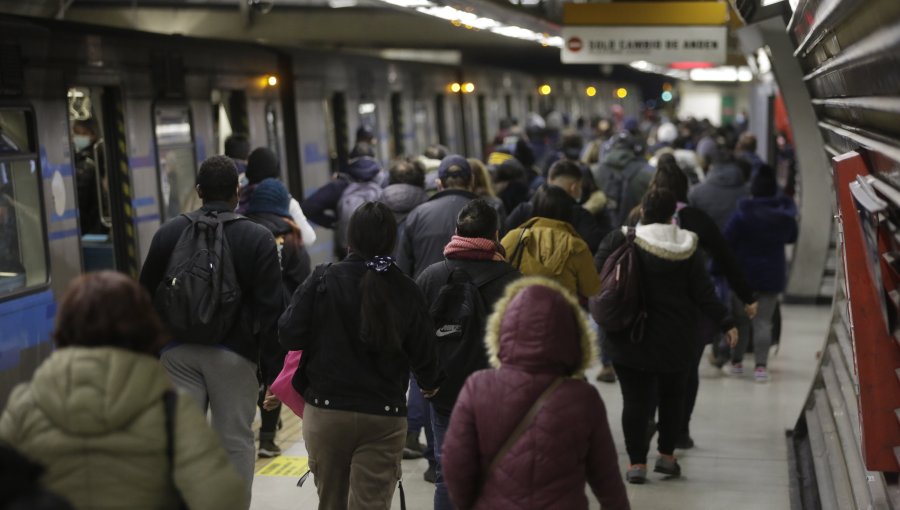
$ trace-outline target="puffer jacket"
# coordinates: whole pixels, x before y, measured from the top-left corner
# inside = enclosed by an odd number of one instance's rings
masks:
[[[387,205],[394,215],[396,221],[399,226],[413,209],[428,200],[428,196],[424,189],[420,187],[403,183],[399,183],[390,185],[384,188],[382,195],[379,201]]]
[[[541,217],[534,217],[509,232],[501,241],[511,263],[526,276],[543,276],[555,280],[576,296],[587,298],[597,293],[600,287],[599,276],[593,264],[591,252],[588,246],[569,223]],[[517,246],[521,243],[523,247],[519,258],[516,252]]]
[[[631,331],[607,333],[604,349],[613,361],[632,368],[654,372],[677,372],[694,367],[698,333],[698,313],[702,312],[725,332],[733,326],[733,321],[717,297],[711,280],[706,269],[705,259],[698,251],[697,235],[672,224],[656,224],[637,226],[635,241],[638,250],[641,287],[644,299],[643,307],[647,314],[643,338],[638,342],[630,341]],[[608,235],[598,250],[595,261],[598,268],[602,268],[607,258],[627,240],[621,228]]]
[[[796,206],[790,197],[758,197],[742,200],[725,229],[725,235],[754,290],[767,293],[779,293],[784,291],[787,278],[787,270],[784,245],[796,242],[798,234],[797,213]]]
[[[713,165],[705,180],[690,190],[688,197],[690,204],[706,213],[714,220],[719,229],[723,232],[728,221],[736,209],[739,200],[748,196],[750,192],[749,187],[744,178],[743,173],[739,166],[733,162],[722,162]]]
[[[230,463],[216,435],[208,426],[196,403],[186,394],[178,393],[174,427],[174,473],[170,471],[166,454],[167,439],[163,395],[173,387],[156,358],[117,348],[66,347],[54,352],[36,371],[31,382],[16,387],[0,420],[0,439],[9,442],[29,458],[47,467],[43,481],[46,488],[66,498],[78,509],[112,509],[126,506],[131,509],[176,509],[177,489],[190,509],[239,509],[246,504],[245,485]]]
[[[494,369],[479,371],[468,378],[458,398],[443,445],[442,469],[453,503],[460,509],[573,510],[588,509],[584,487],[587,482],[605,510],[624,510],[629,508],[603,401],[595,388],[583,380],[583,371],[597,356],[596,337],[576,299],[558,284],[544,278],[524,278],[510,284],[489,320],[485,341]],[[491,472],[486,472],[504,443],[543,391],[559,376],[567,378],[549,397],[529,426]]]

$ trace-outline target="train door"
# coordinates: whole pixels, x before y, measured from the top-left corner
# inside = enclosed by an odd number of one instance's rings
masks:
[[[428,126],[433,125],[429,121],[429,110],[427,101],[420,99],[413,101],[413,113],[414,135],[418,149],[417,153],[422,154],[428,146],[432,144],[434,138]]]
[[[398,92],[393,92],[390,99],[391,105],[391,156],[395,157],[406,154],[407,150],[405,140],[405,131],[402,100],[402,95]]]
[[[68,89],[68,113],[72,160],[76,183],[76,197],[83,270],[88,272],[109,269],[115,269],[136,275],[137,267],[130,178],[127,156],[121,93],[116,87],[74,86]]]
[[[360,98],[358,106],[359,123],[355,138],[354,145],[363,142],[371,142],[372,149],[375,153],[375,159],[380,159],[379,140],[380,127],[378,105],[375,100],[365,95]],[[366,140],[365,137],[372,136],[372,140]],[[364,131],[368,132],[362,137]]]
[[[443,94],[437,94],[435,97],[435,125],[438,143],[445,146],[449,146],[450,142],[447,135],[447,129],[445,109],[445,98]]]
[[[154,130],[157,153],[161,215],[163,222],[180,214],[197,209],[201,204],[195,189],[196,173],[195,147],[191,119],[190,108],[184,103],[159,103],[154,106]]]

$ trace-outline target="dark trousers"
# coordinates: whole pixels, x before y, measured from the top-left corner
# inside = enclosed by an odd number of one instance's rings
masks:
[[[449,426],[450,417],[444,417],[432,409],[431,417],[434,434],[434,449],[436,473],[436,477],[434,501],[434,510],[454,510],[454,507],[450,499],[448,490],[444,481],[443,476],[441,462],[443,441]]]
[[[705,344],[699,344],[697,348],[694,367],[688,371],[688,375],[686,385],[686,389],[684,411],[682,423],[679,433],[685,435],[689,435],[691,417],[696,403],[699,387],[699,368],[702,361]]]
[[[631,464],[646,464],[649,445],[646,438],[647,422],[652,417],[654,398],[658,397],[659,416],[658,427],[659,432],[658,451],[662,454],[673,455],[676,440],[682,427],[685,408],[685,400],[689,370],[670,373],[650,372],[629,367],[615,363],[615,367],[623,397],[623,406],[622,423],[627,451]]]
[[[418,439],[419,432],[424,428],[426,439],[426,448],[423,453],[429,464],[432,468],[435,462],[434,443],[431,413],[431,406],[424,397],[414,377],[411,376],[407,409],[408,414],[407,419],[409,433],[414,433]]]
[[[278,422],[280,417],[281,407],[280,403],[275,409],[267,410],[263,408],[263,404],[268,387],[263,386],[260,391],[257,404],[260,410],[261,422],[259,433],[259,437],[260,441],[274,441],[276,435]]]

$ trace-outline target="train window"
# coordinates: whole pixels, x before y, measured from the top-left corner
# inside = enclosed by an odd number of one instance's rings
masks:
[[[38,168],[38,158],[34,150],[36,143],[33,134],[31,113],[23,110],[0,110],[0,297],[28,288],[45,284],[48,280],[48,267],[46,253],[46,239],[41,202],[41,177]]]
[[[391,93],[391,127],[393,147],[392,148],[392,155],[398,156],[406,153],[404,133],[404,124],[402,102],[402,95],[398,92]]]
[[[191,211],[199,207],[200,203],[195,190],[196,176],[196,166],[190,114],[189,108],[185,105],[157,105],[155,109],[155,131],[160,180],[160,190],[163,221],[167,220],[185,212]]]
[[[445,145],[447,145],[447,139],[444,94],[438,94],[435,96],[436,126],[436,130],[438,138],[438,143]]]
[[[426,147],[431,144],[432,138],[430,134],[428,119],[429,115],[427,101],[421,100],[416,100],[413,105],[414,110],[413,114],[413,118],[415,134],[415,138],[419,153],[423,152]]]
[[[225,140],[234,133],[248,134],[249,124],[245,92],[240,90],[228,90],[212,89],[211,95],[214,144],[215,143],[217,154],[224,154]]]
[[[278,110],[274,102],[267,102],[265,110],[265,119],[267,142],[267,147],[277,155],[281,155],[280,146],[280,140],[278,135],[279,131],[278,126]]]
[[[364,142],[371,143],[377,159],[379,153],[378,140],[379,129],[377,105],[373,100],[362,97],[358,106],[359,120],[359,125],[354,143],[355,145]],[[373,135],[371,139],[367,139],[369,135]],[[364,127],[367,132],[363,131]]]

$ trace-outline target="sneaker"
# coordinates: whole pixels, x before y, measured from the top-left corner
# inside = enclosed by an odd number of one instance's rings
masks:
[[[742,364],[740,363],[732,363],[729,368],[729,374],[733,376],[740,376],[744,374],[744,370]]]
[[[431,464],[423,475],[423,478],[426,482],[434,484],[436,481],[436,474],[435,467]]]
[[[597,382],[615,383],[617,379],[616,374],[614,368],[610,365],[604,366],[598,374],[596,378]]]
[[[282,454],[282,450],[272,441],[260,441],[258,453],[258,457],[263,458],[271,458],[279,456]]]
[[[418,442],[418,433],[407,433],[406,442],[402,454],[402,458],[407,460],[412,459],[418,459],[424,456],[425,447]]]
[[[647,468],[646,464],[634,464],[629,466],[626,475],[626,482],[633,484],[644,484],[647,479]]]
[[[694,447],[694,441],[688,433],[681,434],[676,440],[675,445],[675,449],[690,449]]]
[[[758,383],[765,383],[769,381],[769,374],[765,366],[760,366],[755,368],[754,375],[755,381]]]
[[[655,463],[654,472],[661,473],[673,477],[681,477],[681,468],[674,456],[665,456],[661,455]]]

